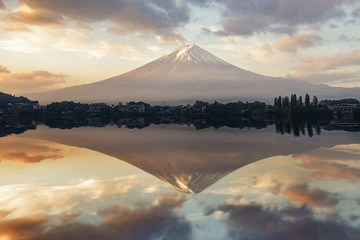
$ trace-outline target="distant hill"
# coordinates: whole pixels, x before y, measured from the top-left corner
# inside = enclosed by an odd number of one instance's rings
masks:
[[[329,99],[323,100],[319,103],[321,104],[331,106],[339,104],[360,104],[359,100],[351,98],[346,98],[348,99],[332,100],[327,100]]]
[[[2,108],[6,108],[9,103],[23,103],[31,101],[31,100],[27,98],[22,96],[18,97],[8,94],[1,92],[0,93],[0,109]]]
[[[191,103],[197,100],[209,101],[258,100],[271,103],[275,96],[286,95],[293,93],[300,95],[310,94],[315,95],[320,99],[354,98],[358,96],[360,88],[344,88],[330,87],[326,85],[316,85],[300,80],[270,77],[254,73],[240,68],[228,63],[196,45],[188,45],[177,48],[172,52],[158,59],[127,73],[94,83],[75,86],[47,92],[25,95],[38,100],[43,104],[58,101],[103,102],[112,103],[132,101],[142,101],[159,104],[163,102],[176,104],[181,103]]]

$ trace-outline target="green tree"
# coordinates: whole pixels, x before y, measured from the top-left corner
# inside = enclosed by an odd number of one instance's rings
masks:
[[[310,98],[309,94],[306,94],[305,97],[305,108],[311,107],[310,106]]]
[[[304,106],[303,103],[302,96],[300,95],[298,99],[298,107],[300,107],[300,108]]]
[[[313,99],[312,104],[314,107],[318,107],[318,100],[316,96],[313,96]]]
[[[297,103],[298,105],[297,101],[297,97],[296,94],[292,94],[290,100],[291,109],[294,110],[297,108]]]
[[[283,106],[286,107],[290,107],[290,101],[288,96],[287,96],[283,98]]]

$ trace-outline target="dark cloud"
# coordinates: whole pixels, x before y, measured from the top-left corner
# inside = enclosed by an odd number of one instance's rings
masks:
[[[117,29],[119,33],[123,34],[148,33],[153,33],[159,35],[165,41],[173,41],[174,37],[178,41],[184,41],[181,35],[176,34],[176,29],[184,25],[190,18],[190,10],[187,4],[175,1],[157,0],[135,0],[107,0],[103,1],[91,0],[65,0],[61,1],[53,0],[20,0],[20,3],[25,4],[34,11],[26,11],[13,13],[10,17],[14,20],[36,24],[53,24],[60,23],[67,19],[88,23],[104,21],[108,21],[112,24],[111,29]]]
[[[143,239],[182,240],[191,239],[191,227],[189,222],[184,218],[177,215],[177,210],[181,207],[185,200],[183,196],[176,194],[166,194],[161,197],[155,205],[148,203],[140,203],[131,207],[129,206],[115,206],[105,209],[98,214],[103,220],[101,224],[97,226],[80,223],[74,221],[78,216],[78,214],[72,214],[60,217],[60,222],[65,224],[49,227],[49,219],[40,218],[28,219],[17,219],[0,223],[0,233],[10,237],[13,240],[46,240],[50,239],[55,240],[61,240],[65,239],[69,240],[82,239],[92,240],[135,239]]]
[[[292,0],[255,0],[251,1],[241,0],[224,0],[216,2],[223,2],[226,10],[223,13],[223,17],[221,21],[222,29],[214,33],[227,36],[236,35],[248,36],[256,33],[263,33],[270,32],[291,34],[297,31],[297,27],[303,24],[314,24],[345,15],[343,4],[357,2],[354,0],[325,0],[321,1],[307,0],[302,1]],[[197,2],[207,2],[205,1],[194,1]]]
[[[270,240],[286,240],[290,239],[295,240],[320,240],[324,239],[331,240],[351,240],[360,239],[360,230],[352,228],[342,223],[328,220],[317,220],[311,210],[303,206],[299,208],[286,208],[285,210],[273,209],[266,209],[258,205],[240,205],[226,204],[208,211],[209,215],[217,211],[224,213],[228,216],[226,221],[229,232],[229,239]]]

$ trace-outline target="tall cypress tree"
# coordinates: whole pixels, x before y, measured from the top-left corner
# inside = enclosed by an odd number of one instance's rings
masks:
[[[311,107],[310,106],[310,98],[309,94],[306,94],[305,97],[305,108]]]

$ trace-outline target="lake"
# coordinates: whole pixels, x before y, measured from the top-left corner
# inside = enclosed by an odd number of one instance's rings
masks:
[[[247,240],[274,239],[323,239],[329,240],[360,239],[360,133],[331,128],[306,126],[292,129],[272,125],[232,128],[228,126],[196,128],[191,124],[155,124],[142,128],[132,128],[111,124],[101,127],[86,126],[68,129],[51,128],[43,124],[17,134],[3,134],[0,140],[0,240],[77,239],[98,240],[107,239],[243,239]]]

